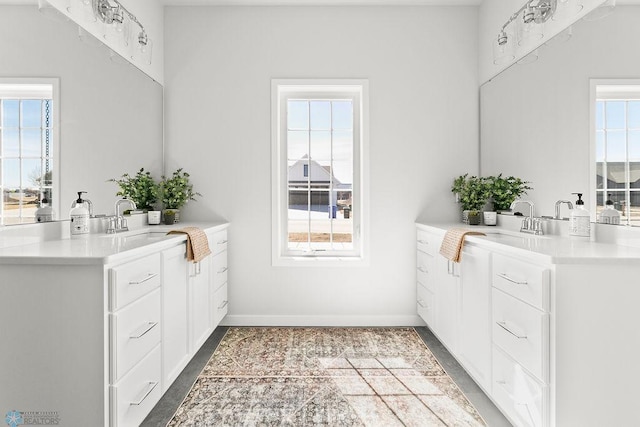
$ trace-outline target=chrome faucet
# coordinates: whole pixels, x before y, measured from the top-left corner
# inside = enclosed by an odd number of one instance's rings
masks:
[[[537,235],[541,235],[544,234],[542,228],[542,222],[541,218],[534,218],[534,206],[533,202],[526,200],[516,200],[510,205],[510,209],[514,209],[517,204],[524,203],[529,205],[529,215],[522,222],[520,231]]]
[[[560,212],[560,208],[562,204],[567,204],[569,209],[571,210],[573,209],[573,205],[570,201],[564,200],[557,200],[555,204],[555,212],[554,219],[561,219]]]
[[[125,198],[117,200],[115,204],[115,216],[109,218],[109,224],[106,232],[109,234],[114,233],[125,231],[128,231],[128,226],[126,218],[125,219],[122,212],[125,210],[121,211],[122,205],[127,204],[129,205],[130,210],[136,210],[137,208],[136,204],[131,200]]]

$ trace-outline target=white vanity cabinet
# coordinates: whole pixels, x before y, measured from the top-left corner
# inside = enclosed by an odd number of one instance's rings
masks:
[[[4,348],[0,355],[0,411],[45,411],[57,417],[60,426],[138,426],[144,419],[216,326],[221,314],[212,297],[222,276],[226,292],[226,270],[217,277],[213,274],[215,256],[224,253],[226,267],[226,243],[216,251],[212,236],[222,231],[226,240],[226,223],[206,227],[214,255],[206,257],[199,265],[187,262],[184,238],[176,235],[161,238],[142,235],[95,236],[85,239],[44,242],[0,251],[0,300],[4,302],[0,315],[0,340]],[[153,233],[164,234],[159,227]]]
[[[190,350],[189,341],[189,302],[188,269],[185,244],[162,251],[163,287],[162,285],[163,316],[162,341],[163,352],[162,387],[164,393],[166,391],[189,361]]]
[[[419,314],[438,338],[459,360],[476,380],[484,386],[490,385],[490,302],[489,252],[478,248],[465,247],[461,263],[453,263],[438,253],[444,236],[418,229],[417,240],[417,309]]]
[[[550,353],[549,352],[549,278],[551,266],[542,265],[499,253],[494,253],[492,268],[492,326],[493,366],[491,394],[502,410],[518,425],[539,427],[549,425],[549,399],[548,394]]]
[[[109,297],[110,381],[111,419],[116,421],[119,426],[138,425],[158,401],[162,395],[161,386],[161,359],[160,354],[161,332],[161,278],[160,253],[150,255],[109,269]]]
[[[434,254],[438,252],[435,247],[438,237],[418,229],[417,234],[417,263],[417,312],[425,321],[433,331],[436,327],[435,322],[436,318],[435,313],[435,295],[437,282],[434,262]]]
[[[418,313],[434,333],[511,422],[517,426],[565,427],[638,426],[640,421],[635,390],[640,379],[640,335],[637,330],[640,323],[640,249],[592,242],[587,240],[556,237],[496,236],[468,237],[460,264],[453,269],[437,252],[424,264],[425,244],[418,242],[417,277]],[[447,229],[458,225],[429,226],[418,224],[418,240],[429,241],[431,245],[438,246]],[[420,301],[425,281],[432,284],[435,316],[421,308]],[[422,265],[431,265],[426,274],[420,270]]]
[[[475,380],[485,389],[490,387],[491,379],[491,337],[490,322],[491,318],[490,267],[491,253],[484,249],[467,245],[463,250],[460,268],[460,284],[459,307],[460,318],[459,329],[459,359]]]
[[[212,252],[210,268],[211,280],[210,279],[211,315],[211,320],[214,329],[219,324],[226,314],[228,310],[228,269],[227,248],[228,244],[227,229],[212,234],[209,239]]]

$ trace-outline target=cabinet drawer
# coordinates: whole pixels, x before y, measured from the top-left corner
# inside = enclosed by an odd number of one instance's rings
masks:
[[[225,284],[215,292],[213,309],[215,314],[214,313],[215,324],[217,325],[227,313],[228,309],[228,303],[227,284]]]
[[[492,328],[493,334],[493,342],[540,380],[547,382],[546,367],[548,363],[548,315],[499,290],[494,288],[492,292],[493,322]]]
[[[157,289],[126,307],[111,315],[111,383],[114,383],[124,375],[154,347],[161,341],[161,290]]]
[[[228,244],[227,235],[227,229],[214,233],[209,240],[211,252],[215,255],[227,250],[227,242]]]
[[[493,366],[492,397],[501,409],[519,426],[541,426],[546,425],[545,421],[548,416],[545,411],[547,407],[548,388],[526,373],[521,366],[511,359],[496,347],[493,347]]]
[[[433,257],[426,253],[417,250],[417,281],[427,288],[431,290],[432,292],[435,291],[435,284],[433,278]]]
[[[440,249],[436,247],[439,241],[435,236],[422,230],[417,230],[417,249],[428,254],[432,256]]]
[[[160,254],[157,253],[120,266],[115,267],[110,270],[110,307],[111,311],[115,311],[161,285],[161,269]]]
[[[434,293],[425,287],[418,283],[417,288],[417,312],[420,317],[426,322],[429,327],[432,327],[435,319],[434,312]]]
[[[493,286],[542,310],[548,311],[548,292],[549,270],[542,267],[499,254],[493,255]]]
[[[160,345],[158,345],[120,381],[110,387],[111,403],[112,425],[117,425],[118,427],[139,426],[161,397],[161,354]]]
[[[218,289],[223,285],[227,283],[228,268],[227,263],[227,256],[226,251],[225,253],[221,253],[214,256],[212,262],[212,271],[214,287],[214,291]]]

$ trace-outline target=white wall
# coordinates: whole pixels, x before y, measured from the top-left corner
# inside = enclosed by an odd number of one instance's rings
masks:
[[[454,177],[466,172],[478,173],[477,7],[250,7],[170,8],[165,9],[165,127],[167,146],[167,172],[180,167],[191,173],[196,189],[204,194],[202,199],[185,207],[184,217],[205,219],[217,216],[230,220],[230,311],[229,324],[417,324],[415,297],[415,218],[455,219],[460,215],[449,190]],[[367,78],[370,84],[370,263],[368,267],[316,268],[271,267],[270,86],[272,78]]]
[[[575,26],[573,38],[565,43],[546,47],[541,51],[539,60],[535,63],[513,67],[483,86],[481,90],[481,172],[487,175],[500,173],[514,174],[532,182],[533,189],[527,198],[534,201],[538,215],[553,215],[555,201],[559,199],[575,200],[571,192],[584,192],[587,206],[593,201],[593,195],[589,194],[590,164],[590,123],[589,78],[638,78],[640,70],[640,26],[636,25],[640,17],[640,6],[618,6],[611,16],[595,22],[581,22]]]
[[[106,182],[109,178],[118,177],[126,172],[133,173],[143,166],[159,177],[162,170],[162,87],[131,65],[111,63],[104,47],[92,47],[79,40],[77,26],[70,22],[53,21],[38,12],[37,6],[0,6],[0,77],[56,77],[60,79],[60,98],[61,102],[60,121],[60,165],[53,165],[55,170],[61,170],[61,191],[53,196],[61,205],[58,211],[59,218],[68,218],[68,213],[76,191],[86,190],[98,213],[112,213],[117,189],[116,184]]]

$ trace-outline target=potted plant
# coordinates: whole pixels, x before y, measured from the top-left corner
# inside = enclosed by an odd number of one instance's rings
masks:
[[[150,173],[142,168],[133,177],[127,173],[123,174],[119,179],[110,179],[109,182],[115,182],[119,187],[119,191],[115,194],[133,201],[138,209],[146,212],[155,210],[152,205],[158,201],[158,185],[154,180]]]
[[[493,201],[493,206],[496,211],[503,211],[510,210],[511,203],[525,193],[533,188],[528,185],[530,182],[511,176],[505,178],[500,174],[497,176],[488,178],[490,190],[490,194]]]
[[[168,209],[174,212],[175,218],[175,222],[179,222],[179,209],[183,207],[189,200],[196,200],[196,196],[201,196],[201,194],[193,190],[193,186],[190,182],[190,175],[181,168],[173,172],[171,176],[167,177],[163,175],[160,185],[160,197],[166,213]]]
[[[458,202],[460,203],[463,210],[463,223],[467,223],[473,225],[478,225],[480,222],[480,211],[485,205],[490,195],[488,183],[486,178],[474,176],[469,176],[466,174],[455,179],[451,191],[455,193]]]

